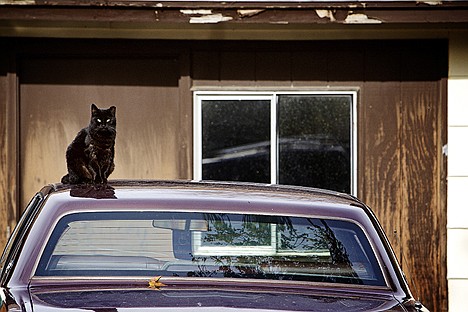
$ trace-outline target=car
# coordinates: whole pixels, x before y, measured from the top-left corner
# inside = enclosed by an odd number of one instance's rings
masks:
[[[1,260],[0,297],[0,311],[245,311],[428,311],[425,307],[413,297],[386,236],[370,208],[353,196],[335,192],[304,187],[247,183],[191,181],[115,181],[102,185],[76,185],[54,184],[46,186],[32,198],[5,247]]]

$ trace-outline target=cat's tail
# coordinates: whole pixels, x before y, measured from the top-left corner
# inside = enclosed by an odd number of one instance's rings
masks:
[[[65,184],[69,184],[70,183],[69,174],[66,174],[66,175],[62,177],[61,182],[61,183]]]

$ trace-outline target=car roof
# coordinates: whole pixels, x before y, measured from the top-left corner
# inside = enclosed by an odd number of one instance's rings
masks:
[[[106,185],[84,185],[52,184],[45,187],[40,191],[41,195],[47,198],[48,207],[51,201],[55,209],[43,208],[43,213],[49,214],[52,219],[71,212],[76,212],[106,210],[125,211],[139,209],[149,210],[192,211],[219,213],[228,213],[273,214],[287,216],[308,216],[354,220],[359,223],[372,222],[375,227],[378,223],[373,213],[365,204],[351,195],[338,192],[306,187],[235,182],[192,181],[122,180],[112,180]]]
[[[112,188],[122,195],[127,191],[133,191],[138,190],[148,192],[152,190],[159,190],[188,192],[217,192],[217,197],[230,197],[234,193],[240,196],[251,196],[255,197],[270,196],[292,200],[304,200],[357,205],[361,206],[365,205],[352,195],[333,191],[309,187],[286,185],[239,182],[207,181],[173,180],[112,180],[106,185],[74,185],[58,183],[46,186],[40,191],[45,195],[58,192],[89,189],[93,189],[96,191],[87,195],[92,196],[94,195],[99,196],[99,191]]]

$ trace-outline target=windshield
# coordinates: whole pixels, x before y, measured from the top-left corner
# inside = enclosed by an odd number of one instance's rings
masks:
[[[310,281],[385,286],[385,282],[375,256],[366,236],[358,225],[348,221],[317,218],[214,213],[178,212],[91,212],[71,214],[62,218],[54,230],[43,253],[36,272],[36,276],[152,276],[265,279]]]

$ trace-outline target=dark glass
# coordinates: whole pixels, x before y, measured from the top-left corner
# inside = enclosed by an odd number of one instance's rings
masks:
[[[351,132],[351,113],[352,97],[347,95],[280,95],[278,99],[278,143],[279,165],[278,176],[280,184],[302,185],[334,190],[342,192],[351,193],[351,162],[350,158],[351,152],[350,148]]]
[[[215,180],[257,182],[270,183],[270,101],[264,100],[203,100],[202,108],[202,180]]]
[[[313,281],[320,282],[386,286],[383,275],[370,243],[359,225],[349,221],[307,217],[295,217],[267,215],[220,213],[147,211],[143,212],[98,212],[76,213],[63,217],[56,226],[42,255],[35,276],[146,276],[150,277],[157,276],[236,278]]]

